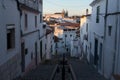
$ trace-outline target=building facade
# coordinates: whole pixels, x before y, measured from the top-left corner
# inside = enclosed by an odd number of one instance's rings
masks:
[[[92,7],[92,11],[90,19],[87,15],[85,18],[85,16],[81,18],[81,22],[80,37],[83,48],[85,54],[87,53],[88,56],[87,57],[88,62],[92,63],[96,69],[108,79],[113,80],[119,80],[120,76],[120,68],[119,61],[120,63],[120,58],[119,53],[120,55],[119,48],[119,39],[120,35],[119,34],[120,30],[119,25],[120,27],[119,19],[120,21],[120,5],[119,7],[120,1],[118,0],[113,1],[111,0],[93,0],[91,4],[89,5]],[[88,30],[87,40],[84,41],[84,37],[85,39],[87,38],[83,36],[86,34],[87,30]],[[88,29],[87,27],[88,25]]]
[[[120,1],[118,0],[113,0],[115,1],[109,0],[107,0],[106,3],[106,14],[105,21],[106,19],[105,24],[105,31],[104,36],[105,34],[104,45],[104,53],[103,51],[104,58],[103,56],[104,63],[103,68],[104,66],[104,71],[103,69],[105,77],[108,77],[106,78],[111,79],[113,76],[114,80],[119,80],[120,78],[119,79],[120,75],[120,52],[119,53],[120,47],[119,48],[120,44],[120,41],[119,43],[120,35],[120,5],[119,7]]]
[[[45,14],[45,16],[44,20],[49,21],[51,21],[55,19],[61,19],[67,17],[68,17],[68,11],[63,10],[62,12],[57,12],[53,14]]]
[[[17,77],[21,74],[21,56],[20,52],[21,54],[20,38],[20,13],[17,7],[17,3],[16,0],[1,0],[0,3],[0,31],[1,29],[0,34],[0,80],[11,80]]]
[[[55,27],[54,35],[58,38],[58,41],[55,46],[56,49],[58,54],[68,53],[69,56],[71,52],[71,45],[72,47],[71,41],[76,38],[77,34],[76,34],[78,27],[79,29],[79,24],[75,23],[71,23],[67,22],[65,23],[61,23],[58,25],[56,26],[58,27]]]
[[[44,37],[41,38],[41,36],[45,35],[44,34],[42,24],[42,0],[19,0],[18,2],[21,13],[20,19],[22,20],[20,21],[21,27],[21,63],[22,71],[23,73],[28,71],[36,67],[41,60],[42,56],[43,58],[43,52],[44,54],[43,46],[40,45],[43,44],[41,42]],[[43,48],[39,48],[41,47],[42,47]],[[41,51],[42,49],[42,53]]]
[[[104,0],[95,0],[90,4],[92,7],[91,20],[90,35],[91,35],[90,44],[91,48],[90,51],[91,49],[90,54],[91,52],[90,57],[91,63],[94,64],[94,65],[98,70],[101,74],[102,73],[103,67],[102,62],[103,54],[102,56],[103,52],[103,47],[104,33],[104,24],[105,22],[104,17],[105,13],[104,15],[105,11],[105,9],[106,5],[105,7],[106,1]]]
[[[50,60],[52,57],[54,50],[53,52],[54,44],[53,38],[54,36],[53,31],[49,26],[47,30],[46,28],[46,60]]]
[[[84,54],[87,58],[90,63],[90,28],[91,22],[90,24],[91,20],[91,15],[89,14],[87,14],[82,16],[81,15],[80,22],[81,20],[80,25],[80,38],[81,44],[83,47],[83,53],[81,54]]]
[[[1,75],[0,78],[2,80],[11,80],[19,76],[23,75],[28,71],[34,68],[44,59],[45,54],[45,50],[46,36],[45,38],[46,30],[42,23],[42,0],[12,0],[6,1],[8,0],[3,0],[1,1],[0,2],[0,29],[1,27],[0,36],[0,75]]]

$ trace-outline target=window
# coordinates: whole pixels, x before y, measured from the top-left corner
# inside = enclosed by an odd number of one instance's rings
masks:
[[[37,27],[37,16],[35,16],[35,27]]]
[[[28,25],[28,18],[27,20],[28,17],[26,13],[25,15],[25,29],[27,29]]]
[[[42,13],[40,13],[40,24],[42,21]]]
[[[100,6],[98,6],[96,12],[96,23],[99,23],[99,16],[100,10]]]
[[[64,29],[64,31],[67,31],[67,29]]]
[[[52,52],[52,44],[51,46],[51,54]]]
[[[11,29],[7,29],[7,49],[10,49],[15,48],[15,29],[13,28],[9,28]]]
[[[86,47],[86,51],[85,51],[87,55],[87,45]]]
[[[101,43],[100,42],[99,51],[99,69],[101,69],[102,65],[102,53],[103,49],[101,48],[103,48],[103,44]]]
[[[66,37],[67,37],[66,33],[65,36]]]
[[[33,53],[31,53],[31,61],[33,58]]]
[[[112,28],[112,26],[108,26],[108,35],[111,36]]]
[[[54,36],[53,39],[54,41]]]
[[[58,48],[58,44],[56,42],[55,48]]]
[[[47,28],[46,27],[45,23],[44,25],[43,23],[43,29]]]
[[[46,44],[45,45],[45,49],[47,49]]]
[[[90,50],[92,47],[92,45],[90,41]]]
[[[28,53],[28,49],[26,47],[25,51],[25,55],[29,54]]]

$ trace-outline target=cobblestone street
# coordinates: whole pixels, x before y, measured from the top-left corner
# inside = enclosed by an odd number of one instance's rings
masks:
[[[98,73],[96,69],[94,68],[93,67],[93,66],[87,63],[86,60],[72,59],[71,58],[70,63],[72,66],[76,79],[77,80],[108,80],[106,79]]]
[[[74,58],[70,58],[69,61],[70,64],[72,69],[73,69],[73,72],[72,72],[76,80],[107,80],[97,72],[96,69],[94,69],[91,65],[86,62],[86,60],[81,60]],[[56,59],[54,61],[54,59],[50,61],[48,61],[46,62],[41,64],[35,69],[30,72],[26,75],[24,76],[22,80],[50,80],[50,79],[53,74],[55,67],[57,64],[58,63]],[[58,77],[52,80],[57,80],[57,79],[61,80],[61,75],[56,73],[57,74],[56,77]],[[68,80],[71,80],[69,77]],[[65,75],[67,75],[66,73]]]
[[[43,65],[39,65],[35,70],[33,70],[24,76],[22,80],[49,80],[55,67],[55,65],[45,64],[41,64]]]

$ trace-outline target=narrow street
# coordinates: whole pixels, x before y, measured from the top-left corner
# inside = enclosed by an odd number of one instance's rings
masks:
[[[102,76],[101,76],[93,66],[87,63],[88,62],[84,59],[81,59],[81,60],[77,58],[71,58],[67,59],[69,66],[66,66],[65,69],[65,80],[107,80]],[[60,66],[60,65],[58,66],[59,62],[61,59],[60,57],[56,57],[49,61],[46,61],[40,64],[39,65],[36,69],[33,70],[28,73],[21,79],[19,80],[63,80],[62,77],[62,73],[60,69],[62,68],[57,69],[56,66],[61,67]],[[71,70],[69,72],[69,69],[73,69]]]
[[[107,80],[105,79],[112,80],[120,80],[120,0],[0,0],[0,58],[0,80]]]

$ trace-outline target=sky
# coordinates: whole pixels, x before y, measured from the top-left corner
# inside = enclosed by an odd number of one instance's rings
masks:
[[[91,12],[91,7],[88,5],[94,0],[43,0],[43,14],[49,14],[57,12],[61,12],[64,8],[64,10],[68,10],[69,14],[69,16],[76,15],[81,15],[85,13],[86,9],[89,9],[89,12]]]

